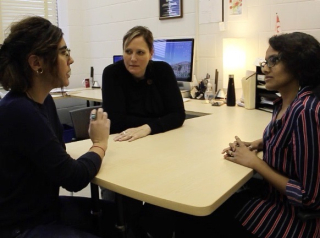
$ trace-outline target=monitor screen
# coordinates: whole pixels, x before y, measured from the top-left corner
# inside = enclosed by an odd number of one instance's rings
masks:
[[[187,39],[170,39],[154,40],[154,54],[152,60],[157,61],[164,61],[171,65],[172,68],[176,77],[177,81],[189,82],[193,81],[192,80],[194,45],[194,39],[191,38]]]
[[[123,59],[123,55],[113,55],[113,63],[117,63],[115,62],[119,61]]]

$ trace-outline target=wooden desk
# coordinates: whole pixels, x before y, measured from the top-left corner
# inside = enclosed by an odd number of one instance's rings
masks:
[[[66,94],[58,93],[51,93],[52,97],[55,99],[59,99],[67,97],[70,97],[83,99],[91,101],[100,102],[102,102],[102,95],[101,88],[93,88],[95,89],[90,88],[86,88],[82,87],[84,88],[65,89],[69,91],[66,92]]]
[[[100,102],[102,102],[102,93],[101,88],[94,88],[96,89],[88,88],[83,88],[83,89],[75,91],[74,93],[70,93],[70,97],[79,98],[91,101]]]
[[[113,142],[114,135],[110,135],[108,149],[100,170],[92,182],[121,194],[162,207],[192,215],[203,216],[210,214],[245,183],[253,174],[252,170],[225,160],[221,152],[223,148],[227,147],[229,142],[234,141],[234,136],[238,135],[242,140],[250,141],[261,138],[264,129],[271,118],[271,113],[255,110],[247,110],[243,108],[222,106],[216,107],[197,101],[189,101],[185,103],[187,110],[197,110],[203,112],[212,113],[212,115],[205,116],[187,120],[181,128],[155,135],[151,135],[133,142]],[[67,151],[73,158],[77,158],[88,150],[92,144],[90,140],[84,140],[67,144]]]
[[[83,88],[76,88],[74,89],[70,89],[73,91],[69,91],[68,94],[69,97],[78,98],[84,99],[89,101],[102,102],[102,93],[101,89]],[[185,102],[184,101],[185,109],[188,112],[203,113],[209,113],[207,114],[215,113],[218,109],[219,111],[219,107],[214,107],[208,104],[206,104],[204,100],[195,100],[191,99]],[[66,97],[59,94],[52,94],[55,99]]]

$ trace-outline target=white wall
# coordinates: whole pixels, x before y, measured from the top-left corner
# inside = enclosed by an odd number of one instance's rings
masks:
[[[122,38],[126,31],[136,25],[143,25],[149,27],[156,39],[161,38],[194,37],[196,42],[195,74],[199,80],[204,78],[207,72],[213,77],[216,68],[219,72],[219,88],[221,88],[223,79],[222,51],[224,38],[244,38],[246,42],[246,69],[255,70],[254,62],[257,57],[264,58],[268,38],[274,34],[276,16],[277,12],[280,18],[282,32],[302,31],[313,35],[320,41],[320,0],[243,0],[243,15],[235,16],[228,15],[229,0],[224,0],[225,10],[225,31],[219,31],[219,23],[198,24],[198,18],[199,0],[183,0],[183,18],[164,20],[159,20],[158,7],[158,1],[154,0],[59,0],[59,22],[66,35],[66,39],[72,51],[75,62],[72,68],[72,74],[70,87],[80,87],[82,79],[89,77],[90,66],[94,66],[95,72],[95,78],[101,85],[101,79],[103,68],[112,62],[112,55],[122,53]]]

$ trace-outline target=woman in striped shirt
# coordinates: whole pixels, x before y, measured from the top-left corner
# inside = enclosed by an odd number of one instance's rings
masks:
[[[226,159],[253,169],[261,175],[266,182],[266,186],[263,193],[247,202],[237,215],[236,218],[246,230],[258,237],[320,237],[320,219],[311,219],[304,222],[297,217],[299,210],[304,209],[312,211],[320,209],[320,104],[319,100],[320,70],[320,44],[314,37],[304,33],[296,32],[270,37],[269,42],[269,47],[266,52],[266,60],[260,64],[265,77],[266,90],[278,91],[282,96],[276,100],[271,122],[266,128],[262,138],[251,143],[243,142],[236,136],[236,141],[223,150]],[[258,159],[255,150],[263,150],[263,160]]]
[[[269,47],[266,52],[266,60],[260,64],[265,77],[266,89],[277,91],[282,95],[276,101],[271,121],[263,133],[263,138],[252,142],[242,142],[239,137],[225,149],[222,152],[227,160],[253,169],[262,176],[264,180],[252,179],[246,185],[247,189],[237,192],[232,196],[210,215],[205,217],[199,217],[178,213],[172,214],[175,218],[175,238],[212,237],[216,238],[257,237],[320,238],[320,218],[303,221],[297,217],[299,210],[320,211],[320,72],[320,44],[315,38],[305,33],[297,32],[270,37],[269,42]],[[263,150],[263,161],[258,157],[256,152]]]

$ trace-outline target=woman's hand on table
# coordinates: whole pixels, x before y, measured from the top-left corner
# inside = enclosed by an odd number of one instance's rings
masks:
[[[225,154],[224,158],[235,163],[254,169],[254,166],[256,162],[260,161],[259,157],[257,156],[258,140],[253,143],[246,142],[242,142],[240,138],[236,136],[235,139],[236,139],[233,143],[229,143],[229,147],[223,149],[222,154]]]
[[[114,137],[114,141],[126,141],[130,142],[146,136],[150,134],[151,132],[151,128],[146,124],[139,127],[127,129]]]

